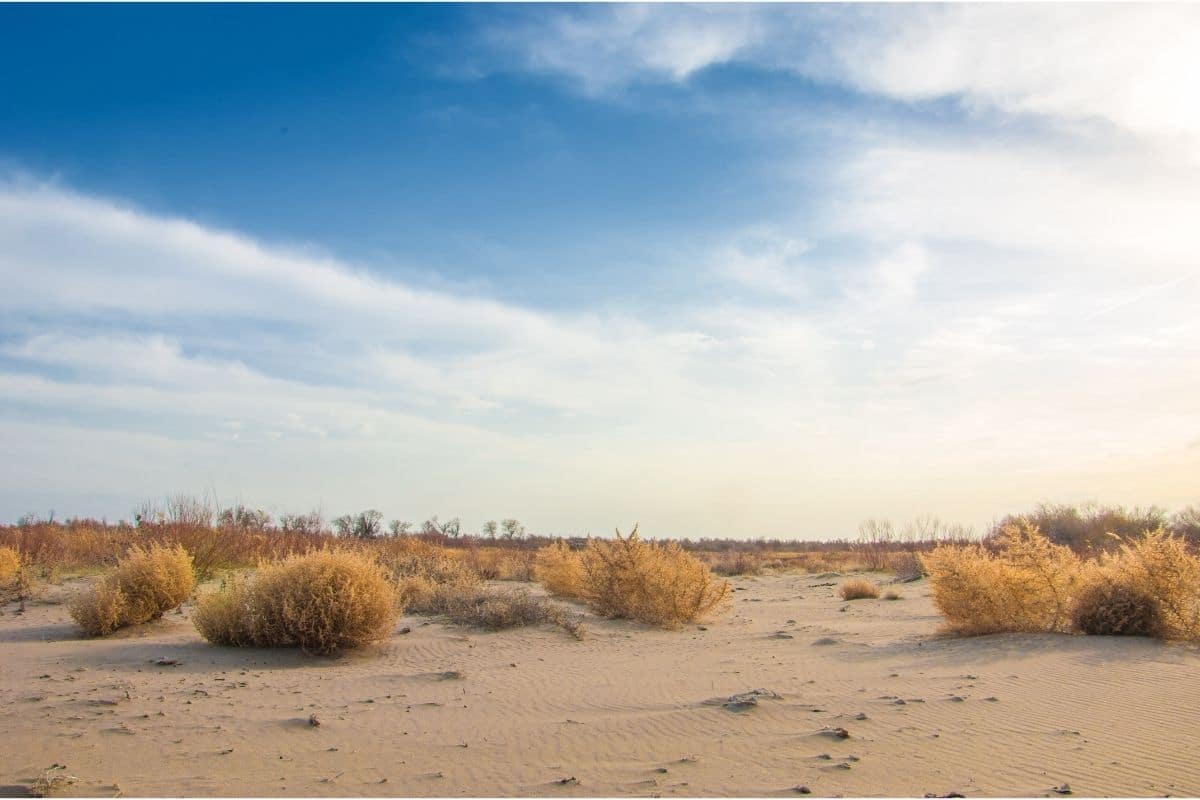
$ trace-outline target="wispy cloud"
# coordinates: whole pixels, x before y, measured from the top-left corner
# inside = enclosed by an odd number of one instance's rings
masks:
[[[925,6],[886,5],[841,7],[815,6],[593,6],[518,15],[504,23],[483,26],[483,40],[492,47],[494,68],[509,66],[565,76],[590,93],[614,92],[639,82],[683,82],[709,67],[735,63],[753,65],[908,101],[955,97],[969,108],[1048,116],[1078,123],[1101,121],[1136,134],[1169,140],[1182,137],[1193,148],[1200,133],[1200,107],[1179,101],[1200,81],[1200,9],[1191,4],[1050,4],[1031,6],[1000,4],[945,4]]]

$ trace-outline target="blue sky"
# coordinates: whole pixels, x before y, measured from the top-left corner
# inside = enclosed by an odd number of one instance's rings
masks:
[[[402,519],[460,515],[471,529],[486,519],[515,515],[540,532],[600,532],[639,521],[650,535],[849,536],[862,517],[936,514],[973,524],[1044,499],[1180,505],[1194,501],[1200,448],[1197,230],[1189,210],[1200,206],[1200,104],[1187,101],[1200,81],[1200,19],[1194,6],[0,6],[0,385],[0,520],[29,512],[126,516],[137,500],[176,491],[206,491],[280,511],[320,506],[331,515],[370,506]]]

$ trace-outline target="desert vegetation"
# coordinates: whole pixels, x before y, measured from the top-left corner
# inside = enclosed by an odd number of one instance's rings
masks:
[[[880,597],[880,588],[875,582],[865,578],[851,578],[841,583],[838,589],[838,594],[843,600],[848,601],[859,599],[874,599]]]
[[[10,547],[0,547],[0,602],[16,601],[20,603],[20,611],[24,610],[25,602],[33,597],[41,587],[38,582],[28,561],[20,552]]]
[[[583,573],[581,561],[578,553],[572,551],[566,543],[559,541],[538,551],[535,560],[533,577],[544,586],[552,596],[573,599],[583,599]]]
[[[325,654],[378,641],[388,636],[400,610],[397,590],[384,567],[371,555],[346,549],[319,549],[261,565],[251,577],[230,577],[218,592],[202,597],[191,617],[199,633],[213,644],[239,646],[298,646],[308,653]]]
[[[144,623],[160,617],[167,611],[180,606],[190,595],[195,585],[192,558],[181,545],[169,547],[155,543],[146,548],[135,544],[118,562],[115,569],[98,580],[89,588],[78,594],[70,603],[69,610],[72,617],[87,634],[94,636],[106,635],[122,627]]]
[[[1200,559],[1183,538],[1161,527],[1132,536],[1109,535],[1113,543],[1091,557],[1081,556],[1066,545],[1053,543],[1033,522],[1022,519],[1007,523],[980,544],[942,546],[921,557],[930,582],[934,603],[945,619],[948,631],[963,634],[1048,631],[1159,636],[1194,641],[1200,639]]]
[[[706,564],[674,543],[660,544],[641,540],[636,526],[626,538],[617,531],[613,540],[592,539],[580,556],[580,596],[601,616],[631,619],[666,628],[674,628],[724,610],[729,602],[731,588],[728,582],[713,575]]]

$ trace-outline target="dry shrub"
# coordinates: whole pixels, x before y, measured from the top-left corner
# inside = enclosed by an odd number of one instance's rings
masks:
[[[1123,541],[1117,553],[1105,557],[1102,562],[1103,570],[1134,592],[1154,598],[1158,604],[1160,635],[1167,639],[1200,640],[1200,557],[1190,552],[1184,539],[1159,528],[1131,541]]]
[[[14,548],[8,547],[0,547],[0,585],[6,585],[15,579],[22,563],[18,553]]]
[[[852,578],[843,582],[839,587],[838,592],[842,599],[848,601],[857,599],[878,598],[880,594],[880,588],[873,582],[864,578]]]
[[[894,573],[901,582],[909,582],[919,580],[924,574],[919,558],[915,552],[906,550],[890,553],[886,561],[886,569]]]
[[[634,619],[664,628],[675,628],[726,608],[730,601],[731,589],[728,581],[716,578],[704,563],[681,549],[676,543],[660,544],[641,541],[636,526],[628,537],[622,537],[618,530],[614,540],[591,539],[581,557],[583,596],[594,610],[603,616]]]
[[[167,547],[154,543],[147,550],[135,544],[118,563],[115,570],[103,577],[89,589],[77,595],[69,605],[70,614],[85,632],[94,636],[106,635],[119,628],[147,622],[160,617],[168,610],[178,607],[190,596],[195,584],[191,558],[182,546]]]
[[[462,563],[475,573],[483,580],[496,580],[501,578],[503,554],[494,548],[469,547],[462,552]]]
[[[20,601],[20,613],[25,611],[25,602],[40,594],[44,586],[35,577],[33,568],[28,559],[13,547],[0,547],[0,602]]]
[[[583,574],[580,555],[572,550],[565,542],[559,541],[537,551],[534,564],[534,579],[543,585],[550,594],[557,597],[576,599],[583,599]]]
[[[346,549],[320,549],[263,565],[249,581],[227,583],[222,590],[202,599],[192,617],[202,636],[217,645],[300,646],[306,653],[327,654],[345,648],[355,647],[386,638],[398,615],[397,592],[386,571],[371,555]]]
[[[960,634],[979,634],[1009,631],[1065,631],[1069,623],[1072,597],[1080,582],[1080,561],[1068,547],[1053,544],[1030,523],[1021,522],[1006,526],[997,533],[992,550],[978,545],[943,545],[919,557],[929,578],[934,604],[946,620],[948,629]]]
[[[202,597],[191,614],[191,620],[203,638],[212,643],[233,646],[250,646],[256,643],[255,632],[255,622],[251,612],[250,583],[244,576],[230,575],[223,580],[219,591]]]
[[[1108,570],[1104,570],[1105,574],[1099,575],[1085,586],[1075,598],[1072,613],[1072,627],[1080,632],[1091,635],[1107,635],[1160,636],[1162,629],[1162,612],[1160,603],[1155,596],[1121,579]]]
[[[498,580],[527,582],[533,580],[536,552],[532,549],[521,549],[511,551],[503,556],[500,562],[497,576]]]
[[[372,544],[380,563],[396,581],[407,578],[416,577],[426,578],[435,583],[460,582],[466,580],[480,580],[480,576],[465,559],[461,559],[444,548],[413,538],[396,538]]]
[[[882,599],[889,601],[894,601],[902,599],[902,595],[893,590],[889,590],[882,595]]]
[[[402,607],[415,614],[432,615],[443,613],[446,606],[455,597],[480,591],[482,587],[481,582],[471,574],[464,572],[460,577],[439,582],[423,576],[414,576],[402,579],[397,584],[398,599]]]
[[[380,554],[380,560],[396,587],[400,606],[418,614],[437,614],[440,601],[438,594],[444,591],[454,595],[480,587],[481,577],[465,560],[461,560],[443,548],[415,539],[400,538],[386,542]]]
[[[527,589],[487,589],[478,585],[466,587],[444,584],[433,591],[427,601],[427,612],[444,616],[454,623],[494,630],[538,624],[555,624],[578,638],[582,638],[583,629],[578,616],[570,613],[561,606],[545,599],[533,596]]]

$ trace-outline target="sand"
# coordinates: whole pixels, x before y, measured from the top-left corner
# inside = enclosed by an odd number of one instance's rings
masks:
[[[800,796],[800,786],[816,795],[1055,795],[1051,789],[1067,783],[1075,795],[1200,795],[1200,650],[1142,639],[1035,635],[942,639],[925,583],[901,584],[902,600],[839,601],[832,578],[781,575],[737,579],[733,612],[704,626],[666,633],[623,621],[590,620],[583,642],[551,627],[487,633],[406,616],[386,644],[337,658],[309,658],[298,652],[216,648],[202,642],[183,613],[100,640],[81,639],[61,602],[76,585],[58,586],[21,616],[9,605],[0,618],[0,793],[19,794],[52,764],[77,780],[57,793],[100,796],[275,795]],[[763,693],[733,704],[729,697],[754,690]]]

